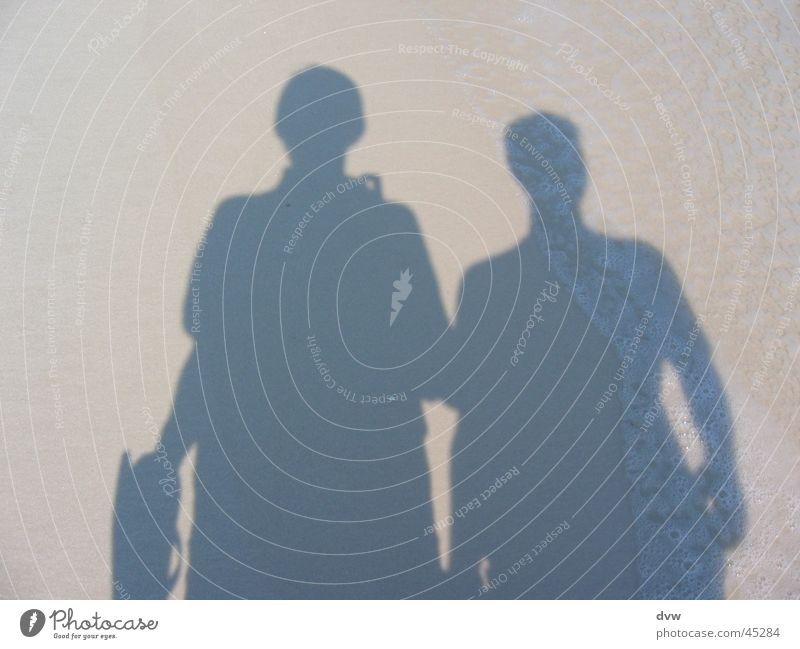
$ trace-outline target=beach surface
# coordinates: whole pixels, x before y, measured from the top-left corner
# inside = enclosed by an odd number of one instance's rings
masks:
[[[347,75],[360,95],[364,131],[348,150],[342,172],[356,184],[293,194],[301,213],[320,203],[342,207],[366,187],[413,214],[446,323],[468,322],[469,278],[479,287],[488,259],[502,279],[503,264],[545,230],[532,213],[525,176],[508,157],[515,122],[546,113],[572,126],[581,156],[561,169],[563,187],[582,180],[573,207],[596,246],[625,252],[592,268],[593,277],[619,270],[619,300],[646,304],[646,289],[626,275],[624,255],[651,255],[656,274],[675,278],[676,298],[703,334],[703,368],[712,368],[717,392],[695,396],[665,389],[653,399],[689,474],[725,447],[719,469],[736,484],[741,533],[719,552],[719,596],[734,598],[800,598],[800,395],[798,305],[800,298],[800,129],[797,110],[800,39],[797,10],[777,1],[624,3],[516,2],[155,2],[120,0],[80,6],[13,0],[0,7],[0,251],[2,374],[0,381],[0,598],[124,598],[131,587],[115,576],[115,515],[121,471],[158,452],[195,342],[185,316],[194,265],[225,199],[275,193],[293,165],[275,119],[286,82],[309,66],[322,65]],[[456,483],[466,469],[454,459],[470,431],[457,432],[467,403],[433,392],[420,395],[431,529],[415,533],[434,537],[439,571],[448,576],[463,562],[485,589],[508,568],[500,559],[460,559],[455,549],[467,528],[448,523],[464,503]],[[573,360],[578,388],[589,385],[594,366],[616,371],[639,315],[608,320],[593,305],[588,261],[576,262],[576,275],[566,252],[561,276],[556,254],[529,262],[560,287],[559,301],[539,301],[545,319],[561,312],[576,337],[591,329],[585,352]],[[167,597],[192,596],[190,548],[205,509],[195,478],[203,450],[195,445],[179,458],[161,457],[162,485],[182,485],[175,497],[176,552],[168,558],[175,578]],[[482,474],[487,486],[511,473],[469,524],[490,526],[507,509],[513,525],[497,524],[488,548],[505,543],[546,500],[515,510],[515,458]],[[398,267],[394,287],[386,286],[385,324],[396,334],[426,289],[421,270],[409,291]],[[718,400],[725,399],[727,427],[704,437],[716,424],[687,415],[691,398]],[[679,595],[649,587],[648,575],[659,573],[645,553],[626,592],[638,597]],[[606,431],[619,431],[621,449],[633,444],[635,425],[623,399]],[[502,557],[538,545],[561,519],[547,516]],[[594,377],[578,403],[589,418],[610,381]],[[504,342],[493,353],[498,375],[523,376]],[[669,512],[631,530],[631,548],[672,520]],[[625,484],[633,469],[609,460],[591,470]],[[394,289],[403,308],[390,323],[389,300]],[[321,233],[311,220],[297,250]],[[544,278],[522,302],[530,313]],[[376,389],[385,399],[400,401],[402,390]],[[478,462],[480,443],[460,456]],[[454,595],[436,592],[422,583],[419,596]],[[571,403],[575,395],[563,390],[556,403]],[[582,508],[582,498],[574,494],[566,507]],[[588,353],[610,343],[607,357]],[[545,475],[548,462],[532,463]],[[523,596],[511,584],[506,596]]]

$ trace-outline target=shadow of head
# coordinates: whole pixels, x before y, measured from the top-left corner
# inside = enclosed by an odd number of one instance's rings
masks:
[[[532,217],[541,219],[546,223],[572,217],[577,218],[577,214],[586,186],[587,172],[580,144],[580,136],[577,128],[570,120],[548,113],[538,113],[515,120],[509,127],[506,142],[507,163],[535,206]]]
[[[277,109],[277,131],[289,152],[294,166],[309,166],[313,161],[316,165],[341,157],[364,133],[364,121],[361,102],[358,90],[350,78],[334,69],[322,66],[315,66],[306,69],[291,78],[283,90]]]

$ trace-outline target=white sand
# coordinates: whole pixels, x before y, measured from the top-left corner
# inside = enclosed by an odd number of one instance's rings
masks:
[[[735,420],[734,450],[747,510],[746,536],[727,558],[724,591],[730,598],[800,598],[800,460],[797,302],[800,296],[798,65],[797,11],[763,0],[742,4],[673,1],[649,5],[553,2],[539,8],[520,2],[209,2],[193,4],[116,0],[97,7],[7,2],[0,9],[0,259],[5,297],[0,320],[2,347],[0,496],[2,507],[0,597],[111,597],[112,509],[121,454],[127,448],[135,458],[153,449],[192,343],[182,327],[182,307],[195,247],[215,206],[226,197],[275,188],[288,161],[272,128],[279,92],[289,76],[311,63],[326,63],[346,73],[360,88],[367,130],[347,159],[348,174],[379,173],[385,196],[404,203],[417,215],[448,315],[455,315],[463,270],[512,248],[529,233],[528,208],[506,164],[501,126],[538,110],[565,116],[579,127],[590,181],[581,207],[586,225],[596,232],[649,243],[671,264],[695,313],[705,315],[705,332]],[[447,455],[454,413],[442,408],[428,419],[437,519],[449,511]],[[684,205],[676,140],[683,142],[694,205]],[[180,466],[186,487],[181,535],[190,534],[192,464]],[[672,142],[652,96],[660,95],[677,134]],[[439,46],[429,54],[408,53],[416,45]],[[439,536],[440,551],[449,548],[450,530]],[[610,89],[608,99],[588,76]],[[183,576],[172,594],[183,595]],[[682,404],[666,403],[673,414]]]

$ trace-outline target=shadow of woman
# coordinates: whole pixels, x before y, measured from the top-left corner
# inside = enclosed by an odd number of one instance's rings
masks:
[[[438,290],[415,218],[404,206],[384,200],[377,176],[348,177],[344,169],[346,150],[361,136],[364,126],[359,93],[349,78],[330,68],[312,67],[292,78],[282,93],[276,127],[292,160],[278,186],[266,194],[229,198],[219,206],[191,268],[185,307],[185,326],[196,342],[177,389],[172,413],[155,451],[133,464],[124,456],[117,498],[114,549],[115,581],[133,597],[165,597],[175,585],[176,573],[169,568],[178,553],[188,563],[187,594],[189,598],[395,598],[411,596],[441,580],[434,538],[422,534],[431,523],[430,490],[423,446],[424,424],[420,401],[428,396],[429,375],[439,367],[436,357],[448,325],[439,302]],[[197,459],[193,466],[195,503],[189,548],[178,548],[178,485],[163,490],[165,461],[177,468],[194,447]]]
[[[556,598],[715,598],[723,596],[724,550],[742,537],[744,513],[731,444],[732,430],[723,390],[714,368],[700,318],[695,317],[673,272],[658,251],[639,241],[608,239],[584,227],[578,209],[587,179],[576,128],[564,118],[543,114],[519,119],[506,132],[508,163],[531,202],[532,233],[514,249],[471,268],[464,281],[462,305],[454,335],[466,353],[454,362],[458,374],[451,381],[464,384],[451,399],[462,415],[453,450],[454,500],[454,579],[465,596]],[[680,413],[667,407],[672,390],[687,403]],[[701,457],[692,465],[689,455]]]

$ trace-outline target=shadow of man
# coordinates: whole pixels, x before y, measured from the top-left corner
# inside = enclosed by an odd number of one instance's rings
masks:
[[[291,78],[281,96],[276,127],[292,159],[277,188],[264,194],[229,198],[219,206],[192,265],[185,305],[185,327],[196,342],[178,385],[171,416],[155,451],[131,465],[128,455],[123,458],[117,498],[114,556],[115,581],[133,597],[165,597],[174,586],[177,572],[170,568],[178,552],[188,564],[187,585],[189,598],[398,598],[411,596],[441,580],[434,538],[422,534],[431,523],[430,491],[423,442],[425,428],[420,400],[425,398],[447,323],[422,238],[413,215],[404,206],[384,200],[377,176],[347,176],[344,155],[363,133],[364,123],[358,90],[347,77],[328,67],[312,67]],[[165,460],[176,469],[194,447],[197,459],[193,466],[195,502],[189,548],[178,548],[179,484],[163,490]]]
[[[532,202],[532,234],[516,249],[471,270],[465,280],[463,314],[459,313],[457,340],[471,338],[472,356],[486,361],[456,397],[463,417],[454,450],[455,502],[465,515],[455,519],[454,549],[475,595],[503,597],[722,598],[725,550],[743,535],[744,512],[732,449],[732,429],[726,401],[699,318],[693,314],[679,282],[660,253],[641,241],[609,239],[585,228],[578,210],[587,179],[576,128],[564,118],[545,114],[518,119],[506,132],[509,165]],[[681,396],[686,405],[678,412],[667,404]]]

